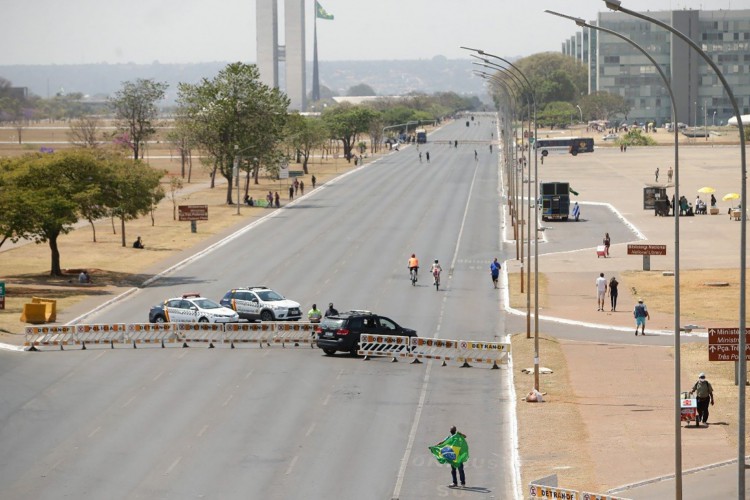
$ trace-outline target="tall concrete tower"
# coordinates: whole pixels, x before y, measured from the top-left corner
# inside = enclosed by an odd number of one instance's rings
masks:
[[[278,46],[278,27],[277,0],[256,0],[257,62],[262,82],[270,86],[279,87],[279,60],[285,60],[285,91],[291,102],[290,109],[304,111],[306,106],[306,88],[305,17],[304,0],[284,0],[285,18],[284,26],[285,46]]]
[[[261,82],[272,87],[278,87],[278,63],[279,59],[278,46],[278,23],[277,0],[256,0],[256,28],[257,56],[256,60],[260,75]]]

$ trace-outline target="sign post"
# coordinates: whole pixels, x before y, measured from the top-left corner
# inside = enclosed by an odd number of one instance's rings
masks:
[[[178,208],[178,221],[191,221],[191,232],[196,233],[197,231],[197,221],[202,220],[208,220],[208,205],[180,205]]]
[[[627,249],[627,255],[643,255],[643,271],[650,271],[650,256],[655,255],[666,256],[666,245],[633,244],[628,244]]]

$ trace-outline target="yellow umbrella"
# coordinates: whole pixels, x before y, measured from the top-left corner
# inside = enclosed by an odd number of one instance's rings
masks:
[[[736,193],[729,193],[725,195],[724,195],[722,199],[724,201],[735,200],[740,198],[740,195]]]
[[[711,187],[706,186],[699,189],[697,192],[703,194],[711,194],[715,192],[715,189]]]

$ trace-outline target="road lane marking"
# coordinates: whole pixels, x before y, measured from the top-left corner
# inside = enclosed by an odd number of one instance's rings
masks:
[[[323,406],[327,406],[328,403],[330,399],[331,395],[329,394],[328,394],[325,399],[323,403]]]
[[[166,372],[162,371],[153,378],[152,381],[158,381],[162,376],[162,375]]]
[[[125,403],[121,406],[121,408],[125,408],[131,404],[136,398],[137,396],[134,395]]]
[[[225,401],[222,405],[222,407],[226,407],[233,398],[233,395],[230,395]]]
[[[297,456],[294,456],[286,472],[285,471],[285,475],[290,475],[293,469],[295,464],[299,457],[299,455],[295,455]]]
[[[182,458],[181,455],[179,458],[178,456],[165,472],[164,475],[169,475],[180,462]]]
[[[102,357],[102,356],[108,352],[109,351],[101,351],[94,359],[95,361]]]
[[[308,437],[314,430],[316,426],[316,424],[314,421],[309,427],[305,435],[305,437]]]
[[[253,373],[253,370],[251,370],[246,374],[245,379],[246,379],[250,378]]]
[[[101,430],[101,426],[98,426],[86,437],[91,438]]]
[[[196,435],[196,437],[202,437],[204,433],[208,430],[209,426],[208,425],[204,425],[201,429]]]
[[[337,375],[336,380],[339,380],[342,376],[344,372],[344,369],[340,369],[338,374]]]

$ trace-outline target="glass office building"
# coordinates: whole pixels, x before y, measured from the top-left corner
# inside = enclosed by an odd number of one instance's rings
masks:
[[[601,12],[593,24],[615,31],[628,37],[643,47],[658,63],[670,78],[677,105],[677,120],[692,126],[699,126],[725,123],[733,114],[731,105],[717,76],[701,57],[684,42],[667,31],[651,23],[616,12]],[[654,120],[659,125],[671,121],[671,105],[668,92],[655,68],[641,53],[617,37],[585,28],[580,34],[580,39],[588,42],[588,50],[567,50],[567,43],[563,48],[563,53],[577,58],[589,68],[589,92],[605,91],[623,96],[632,108],[627,118],[628,122]],[[742,114],[750,114],[750,10],[721,10],[711,11],[682,10],[651,12],[648,15],[668,24],[688,36],[710,55],[725,76],[736,98]]]

